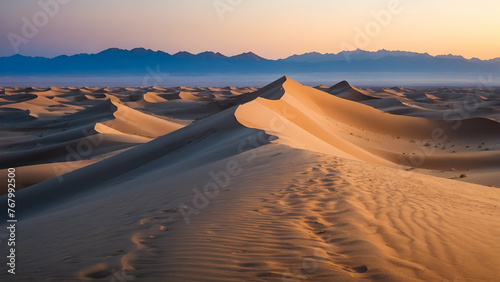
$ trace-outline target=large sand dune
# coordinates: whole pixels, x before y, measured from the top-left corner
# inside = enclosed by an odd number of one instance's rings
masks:
[[[296,281],[498,281],[500,277],[497,267],[500,263],[500,190],[492,186],[500,186],[500,125],[498,121],[498,93],[491,89],[355,88],[344,81],[332,87],[306,87],[286,76],[260,89],[228,87],[223,88],[157,87],[127,88],[4,88],[0,108],[1,137],[0,142],[0,166],[4,178],[8,167],[16,167],[19,190],[16,195],[18,205],[18,280],[63,281],[81,280],[96,281]],[[466,98],[475,99],[474,107],[463,103]],[[7,199],[5,195],[0,199],[2,209]]]

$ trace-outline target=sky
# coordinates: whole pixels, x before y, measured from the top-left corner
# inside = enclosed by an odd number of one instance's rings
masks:
[[[10,56],[17,53],[24,55],[52,57],[63,54],[94,53],[113,47],[128,49],[139,47],[173,53],[184,51],[195,53],[206,51],[217,51],[229,56],[251,51],[270,59],[275,59],[308,52],[335,53],[345,50],[361,49],[371,51],[383,49],[419,52],[434,55],[451,54],[488,59],[500,57],[500,0],[382,0],[217,0],[0,0],[0,56]]]

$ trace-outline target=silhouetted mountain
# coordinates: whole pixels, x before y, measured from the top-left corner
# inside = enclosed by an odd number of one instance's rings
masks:
[[[261,61],[268,60],[264,58],[259,56],[252,52],[247,52],[239,55],[232,56],[231,58],[243,60],[252,61]]]
[[[440,58],[456,59],[460,59],[464,60],[466,59],[462,56],[458,55],[449,54],[447,55],[438,55],[435,57]]]
[[[180,51],[182,52],[179,52],[173,55],[175,57],[179,58],[190,59],[195,57],[195,55],[191,53],[184,51]]]
[[[315,52],[291,56],[285,59],[269,60],[250,52],[230,57],[214,52],[204,52],[197,54],[192,54],[188,52],[179,52],[173,55],[164,52],[140,48],[129,50],[111,48],[95,54],[78,54],[70,56],[63,55],[53,58],[18,56],[0,57],[0,75],[18,76],[23,75],[44,75],[48,74],[67,75],[144,75],[149,73],[153,70],[171,74],[241,73],[302,73],[325,72],[416,72],[437,73],[441,72],[462,73],[500,73],[500,58],[490,60],[466,59],[461,56],[448,55],[432,56],[426,53],[381,50],[374,52],[360,50],[350,51],[344,51],[337,54],[322,54]]]
[[[352,61],[371,60],[375,60],[390,56],[407,57],[431,57],[426,53],[424,54],[420,53],[401,51],[389,51],[384,49],[374,52],[366,51],[358,49],[353,51],[343,51],[337,54],[332,53],[322,54],[317,52],[313,52],[307,53],[300,55],[293,55],[283,60],[283,61],[294,62],[309,62],[316,63],[320,62],[339,61]]]

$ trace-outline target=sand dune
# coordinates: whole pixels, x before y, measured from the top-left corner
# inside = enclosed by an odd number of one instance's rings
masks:
[[[31,120],[35,119],[35,117],[31,116],[30,115],[30,111],[21,109],[5,107],[1,107],[3,108],[0,108],[0,123],[13,123]]]
[[[344,100],[315,89],[303,86],[287,78],[283,84],[285,91],[279,98],[275,96],[272,100],[260,97],[253,101],[239,107],[235,115],[241,123],[247,126],[264,130],[279,137],[280,142],[298,148],[339,155],[346,157],[346,154],[357,159],[387,165],[387,160],[399,166],[409,164],[413,167],[433,169],[447,169],[454,168],[462,170],[483,167],[500,167],[500,162],[495,153],[487,152],[483,154],[477,150],[487,140],[500,140],[500,123],[491,120],[478,118],[460,121],[459,128],[455,129],[456,122],[401,116],[389,115],[383,112],[355,102]],[[417,156],[424,159],[412,163],[413,152],[427,152],[426,146],[431,147],[434,152],[428,156]],[[433,140],[436,128],[440,134],[440,140]],[[466,146],[474,146],[476,150],[467,150]],[[259,117],[253,116],[254,112],[260,112]],[[449,148],[453,148],[453,155],[449,154]],[[496,146],[490,142],[488,146]],[[441,146],[437,150],[434,146]]]
[[[143,97],[145,101],[152,103],[163,102],[167,101],[167,99],[161,96],[160,97],[160,93],[154,92],[147,92]]]
[[[285,76],[262,88],[147,87],[139,88],[3,88],[1,111],[0,168],[5,176],[7,167],[17,167],[20,189],[15,196],[23,202],[17,212],[22,221],[19,225],[19,256],[24,258],[18,279],[36,279],[102,281],[130,279],[140,281],[202,281],[216,277],[216,281],[498,281],[500,277],[496,266],[500,264],[499,217],[500,189],[483,185],[500,185],[500,124],[496,121],[498,102],[487,92],[483,92],[474,109],[464,113],[461,99],[476,97],[474,89],[354,88],[344,81],[332,87],[307,87]],[[68,155],[68,150],[97,141],[85,154]],[[55,105],[69,107],[53,115],[44,115],[42,111]],[[0,204],[4,209],[5,195]]]
[[[181,124],[148,115],[141,112],[115,102],[110,102],[118,109],[113,113],[114,119],[102,123],[105,125],[121,132],[146,137],[155,138],[159,136],[164,135],[183,127]]]
[[[88,99],[72,99],[72,94],[80,96],[79,91],[72,91],[58,88],[44,91],[33,91],[28,101],[23,97],[5,100],[10,102],[0,108],[0,122],[4,125],[0,142],[0,169],[5,169],[12,166],[25,167],[24,180],[19,182],[18,189],[23,188],[82,167],[123,150],[149,141],[153,138],[169,133],[186,125],[184,121],[177,122],[171,118],[162,118],[146,114],[123,105],[119,100],[112,96],[107,96],[95,97],[95,102],[88,103]],[[37,95],[51,91],[51,95]],[[6,180],[6,175],[2,175],[2,179]]]
[[[376,99],[376,97],[372,97],[366,94],[361,90],[351,86],[347,81],[342,81],[331,87],[327,90],[325,91],[327,92],[342,98],[354,101],[362,101]]]
[[[495,160],[496,142],[487,142],[498,138],[498,125],[495,121],[497,101],[481,101],[474,112],[457,121],[449,120],[459,117],[460,111],[449,110],[440,99],[456,100],[458,95],[468,95],[471,90],[437,89],[443,93],[430,89],[389,88],[360,90],[343,81],[329,88],[320,88],[333,95],[328,95],[321,91],[303,86],[287,78],[283,78],[255,92],[247,92],[255,89],[186,87],[168,88],[121,88],[117,87],[97,88],[53,88],[48,89],[22,88],[3,89],[11,94],[5,94],[1,98],[9,97],[13,102],[2,107],[3,119],[10,122],[32,120],[38,128],[44,128],[39,119],[51,120],[49,129],[66,125],[65,134],[52,130],[54,143],[82,138],[75,136],[69,138],[71,129],[87,125],[94,127],[102,124],[107,129],[95,132],[104,133],[114,129],[113,134],[132,135],[153,138],[172,132],[196,120],[202,119],[228,108],[240,105],[236,111],[236,118],[244,125],[267,131],[279,137],[279,142],[299,148],[334,154],[391,166],[404,164],[411,167],[438,170],[457,169],[461,170],[488,169],[499,165]],[[422,152],[433,151],[422,161],[411,161]],[[46,144],[46,133],[41,132],[37,144]],[[435,129],[439,129],[443,136],[437,140],[433,140]],[[165,99],[169,95],[179,95],[178,99]],[[34,139],[29,137],[26,141],[17,144],[29,144]],[[89,100],[85,95],[98,95]],[[407,116],[424,117],[419,119]]]

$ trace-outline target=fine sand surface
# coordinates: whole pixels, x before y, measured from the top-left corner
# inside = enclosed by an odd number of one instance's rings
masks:
[[[15,279],[4,271],[0,277],[4,281],[359,281],[499,281],[500,249],[500,176],[500,93],[497,89],[411,88],[355,88],[344,81],[332,86],[306,87],[286,76],[262,88],[140,87],[0,88],[0,181],[6,182],[7,168],[14,167],[17,172],[17,269]],[[5,195],[0,198],[0,207],[7,209]],[[0,263],[7,265],[4,255]]]

